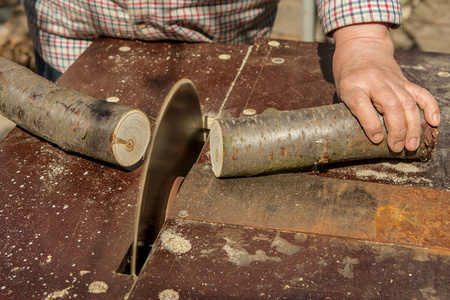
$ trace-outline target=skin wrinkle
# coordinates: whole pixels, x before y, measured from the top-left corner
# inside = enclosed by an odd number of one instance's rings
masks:
[[[388,134],[387,139],[388,144],[392,151],[401,152],[405,146],[407,150],[413,151],[418,147],[421,130],[419,110],[417,106],[426,109],[425,114],[426,119],[433,127],[439,124],[431,117],[438,112],[438,107],[433,97],[428,93],[424,93],[415,85],[409,82],[395,60],[393,55],[395,50],[387,26],[379,23],[354,26],[354,25],[341,28],[335,31],[334,36],[336,49],[333,60],[333,72],[335,79],[337,92],[341,99],[358,119],[367,135],[375,144],[382,141],[382,127],[375,110],[383,115]]]

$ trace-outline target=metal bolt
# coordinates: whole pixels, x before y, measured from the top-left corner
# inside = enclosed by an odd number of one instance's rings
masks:
[[[187,210],[181,210],[180,212],[179,210],[179,216],[181,217],[185,217],[189,215],[187,214],[189,214]]]
[[[128,46],[123,46],[119,48],[119,51],[124,52],[128,52],[132,49]]]
[[[120,99],[118,97],[112,96],[114,97],[109,97],[105,100],[108,102],[117,103]]]
[[[272,62],[276,64],[281,64],[285,62],[286,61],[282,58],[274,58],[273,57]]]
[[[256,114],[256,110],[251,108],[246,108],[248,109],[244,109],[243,114],[249,116],[254,115]]]
[[[280,46],[280,42],[276,41],[270,41],[269,40],[268,45],[274,47],[278,47]]]

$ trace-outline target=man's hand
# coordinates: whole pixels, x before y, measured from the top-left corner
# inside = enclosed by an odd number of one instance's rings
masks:
[[[348,26],[337,29],[333,36],[336,46],[333,61],[333,72],[337,91],[340,98],[357,118],[370,140],[375,143],[380,143],[383,139],[382,127],[375,110],[383,115],[387,133],[387,144],[393,152],[400,152],[405,148],[410,151],[416,150],[419,145],[419,138],[421,133],[420,118],[418,106],[424,111],[426,121],[432,126],[439,126],[440,116],[438,104],[430,93],[424,89],[410,82],[406,79],[394,58],[394,48],[387,25],[380,23],[369,23]]]

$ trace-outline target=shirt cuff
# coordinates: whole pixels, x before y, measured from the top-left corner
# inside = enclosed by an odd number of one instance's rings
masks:
[[[372,23],[376,22],[387,23],[392,28],[396,28],[400,26],[402,21],[401,8],[400,0],[316,0],[318,9],[318,13],[320,20],[323,32],[326,36],[330,36],[333,31],[344,26],[363,23]]]

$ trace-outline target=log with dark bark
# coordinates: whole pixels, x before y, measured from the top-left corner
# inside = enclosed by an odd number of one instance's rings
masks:
[[[73,90],[62,87],[49,81],[27,69],[0,56],[0,113],[24,129],[48,141],[57,145],[64,150],[77,153],[123,167],[129,167],[139,162],[146,150],[150,139],[150,124],[148,118],[142,111],[93,98]]]
[[[218,119],[213,122],[210,134],[211,161],[214,174],[218,177],[249,176],[264,173],[346,161],[379,158],[393,158],[426,160],[430,157],[437,141],[437,128],[430,127],[426,122],[421,111],[422,131],[420,145],[417,151],[410,152],[405,150],[399,153],[395,153],[389,150],[385,139],[379,144],[373,144],[364,133],[361,126],[345,105],[340,104],[290,111],[269,110],[257,116],[228,119]],[[385,138],[387,132],[384,127]]]

